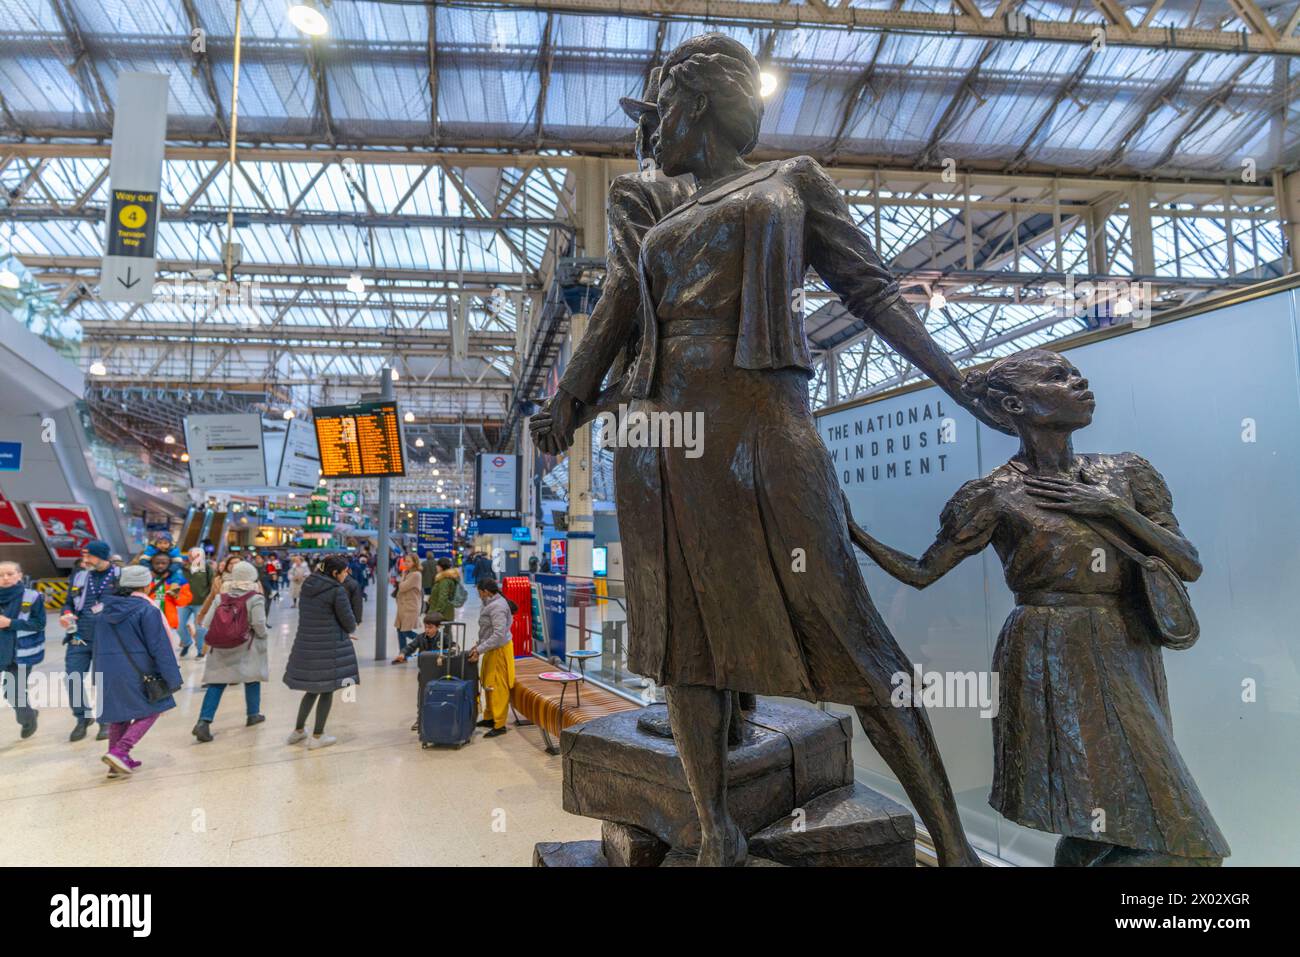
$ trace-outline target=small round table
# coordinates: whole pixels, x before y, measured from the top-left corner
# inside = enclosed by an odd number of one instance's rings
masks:
[[[569,684],[575,684],[575,694],[577,698],[577,706],[580,706],[580,690],[578,686],[585,680],[585,676],[579,673],[566,671],[553,671],[551,672],[544,672],[538,675],[538,680],[554,683],[560,683],[562,687],[559,705],[560,717],[560,725],[563,729],[563,714],[564,700]]]
[[[582,649],[568,652],[566,656],[572,664],[576,662],[579,671],[585,680],[585,662],[593,658],[600,657],[603,653],[602,651],[586,649]]]

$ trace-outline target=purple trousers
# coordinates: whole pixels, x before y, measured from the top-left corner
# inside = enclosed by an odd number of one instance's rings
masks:
[[[126,721],[110,723],[108,727],[109,752],[123,758],[128,758],[131,750],[143,737],[158,719],[159,714],[153,714],[143,718]]]

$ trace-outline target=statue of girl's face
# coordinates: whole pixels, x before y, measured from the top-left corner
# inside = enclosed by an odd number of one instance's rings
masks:
[[[655,163],[666,175],[675,176],[694,171],[693,161],[701,143],[702,125],[708,105],[707,97],[678,84],[670,72],[660,88],[657,100],[659,123],[650,140]]]
[[[1066,358],[1058,354],[1044,352],[1028,359],[1018,366],[1014,378],[1015,393],[1002,399],[1002,411],[1011,418],[1018,431],[1028,428],[1074,431],[1091,423],[1096,402],[1086,379]]]

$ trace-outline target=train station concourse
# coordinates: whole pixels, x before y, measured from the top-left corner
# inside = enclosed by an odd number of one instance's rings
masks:
[[[954,902],[945,937],[997,915],[1060,932],[1244,931],[1274,923],[1277,871],[1300,863],[1300,152],[1300,0],[5,0],[0,12],[0,857],[14,884],[5,929],[178,939],[229,897],[256,902],[216,926],[237,934],[278,926],[275,911],[306,887],[303,945],[374,941],[331,908],[422,912],[433,885],[406,868],[493,868],[432,890],[439,903],[540,905],[583,917],[592,870],[763,867],[764,893],[934,923],[934,900]],[[690,926],[717,926],[722,904],[657,881],[640,903],[700,911]]]

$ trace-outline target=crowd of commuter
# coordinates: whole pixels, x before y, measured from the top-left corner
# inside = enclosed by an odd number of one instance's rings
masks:
[[[233,554],[216,563],[202,546],[182,554],[167,535],[159,535],[134,562],[124,563],[102,540],[87,543],[57,621],[64,633],[66,683],[74,724],[68,740],[80,742],[97,722],[96,740],[109,742],[103,759],[111,779],[133,775],[142,764],[132,753],[161,715],[175,707],[174,695],[183,685],[178,659],[191,653],[203,661],[203,700],[192,734],[198,744],[215,740],[214,724],[226,688],[243,686],[245,726],[261,725],[262,684],[270,680],[269,619],[272,605],[287,586],[299,619],[282,679],[287,687],[303,694],[287,744],[319,749],[337,742],[326,730],[335,692],[360,682],[355,645],[374,565],[368,551],[311,557]],[[460,569],[445,557],[423,563],[415,553],[397,556],[390,579],[399,649],[394,665],[445,640],[441,626],[454,621],[467,596]],[[0,562],[0,681],[25,739],[35,734],[39,717],[27,691],[31,669],[44,659],[46,614],[43,596],[27,584],[17,562]],[[514,666],[509,627],[514,606],[501,596],[491,559],[481,553],[472,557],[478,594],[483,603],[477,641],[462,651],[479,666],[485,697],[480,725],[492,737],[503,734]]]

